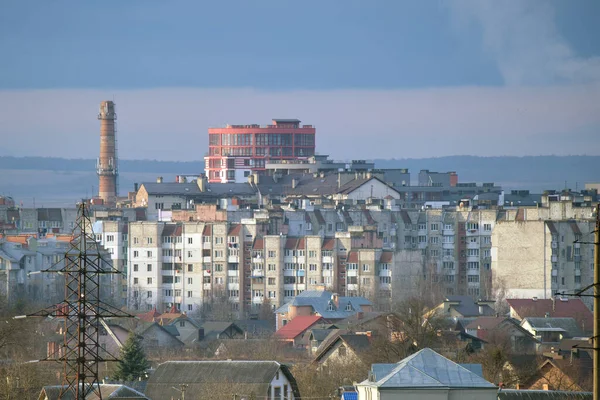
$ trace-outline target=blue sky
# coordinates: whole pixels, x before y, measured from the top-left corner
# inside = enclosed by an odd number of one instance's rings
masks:
[[[206,128],[227,123],[268,123],[271,117],[297,118],[317,126],[318,150],[338,158],[421,157],[460,154],[502,155],[547,154],[600,154],[600,4],[597,0],[496,2],[489,0],[409,1],[394,0],[362,1],[343,0],[315,1],[260,0],[256,1],[42,1],[4,0],[0,5],[0,119],[0,154],[25,155],[96,156],[98,124],[94,117],[100,100],[115,98],[119,114],[120,153],[122,158],[200,159],[206,149]],[[89,144],[66,147],[60,143],[82,137],[89,138]],[[359,148],[353,144],[366,132],[372,140]]]

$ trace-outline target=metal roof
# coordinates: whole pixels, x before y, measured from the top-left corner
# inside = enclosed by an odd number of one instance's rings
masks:
[[[338,297],[338,308],[333,304],[332,299],[333,293],[328,291],[313,291],[307,290],[298,295],[291,301],[278,308],[275,313],[286,313],[290,305],[295,306],[311,306],[316,313],[326,319],[343,319],[355,314],[362,309],[362,305],[373,305],[370,301],[363,297]],[[351,304],[352,310],[345,311],[348,302]],[[329,310],[331,303],[333,310]]]
[[[529,317],[522,320],[521,326],[528,322],[534,331],[563,331],[568,333],[572,337],[577,337],[583,334],[578,326],[577,321],[571,317],[547,317],[549,318],[541,317]]]
[[[389,373],[381,377],[382,373],[385,373],[386,366],[378,368],[379,375],[374,371],[377,381],[375,382],[364,381],[362,384],[374,385],[383,388],[469,388],[488,389],[495,390],[496,386],[474,373],[454,362],[442,356],[429,348],[425,348],[395,364]]]
[[[125,399],[143,399],[147,400],[150,399],[138,391],[124,385],[118,384],[97,384],[103,399],[112,399],[116,400]],[[47,386],[43,387],[42,392],[45,396],[40,395],[40,398],[46,398],[49,400],[58,400],[60,392],[63,386],[56,385],[54,386]],[[76,400],[72,392],[67,392],[59,399],[64,400]],[[100,398],[96,394],[91,393],[84,397],[88,400],[95,400]]]
[[[505,389],[501,389],[498,393],[498,399],[501,400],[593,400],[593,393],[589,392],[556,391],[546,390],[527,390]]]
[[[274,361],[170,361],[159,365],[156,370],[149,378],[145,394],[151,399],[168,399],[177,394],[171,387],[177,387],[181,384],[187,384],[186,398],[193,400],[197,399],[214,398],[214,390],[233,391],[225,397],[230,398],[235,394],[251,396],[252,394],[257,398],[265,397],[272,380],[277,372],[281,371],[290,382],[295,398],[300,398],[295,380],[287,367]],[[212,390],[212,395],[204,392]]]
[[[454,295],[446,296],[446,301],[453,302],[458,302],[458,305],[452,305],[451,308],[453,309],[464,317],[492,316],[496,314],[493,308],[486,304],[482,305],[483,309],[483,314],[480,314],[479,309],[479,305],[474,301],[472,297],[468,296]]]

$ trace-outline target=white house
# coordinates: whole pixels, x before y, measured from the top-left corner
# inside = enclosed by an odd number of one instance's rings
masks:
[[[393,399],[414,400],[496,400],[498,388],[478,375],[446,358],[427,347],[395,364],[373,364],[368,379],[357,385],[358,400],[389,400]]]

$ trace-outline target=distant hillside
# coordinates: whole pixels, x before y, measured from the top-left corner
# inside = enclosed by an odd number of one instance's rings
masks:
[[[51,157],[22,157],[0,156],[0,170],[36,170],[59,171],[95,171],[96,159],[70,159]],[[197,174],[202,172],[204,168],[204,161],[190,162],[164,161],[150,160],[119,160],[119,169],[123,172],[155,172],[181,174]]]

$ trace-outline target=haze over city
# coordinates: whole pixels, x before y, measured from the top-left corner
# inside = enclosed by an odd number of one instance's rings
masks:
[[[317,150],[336,158],[395,158],[458,155],[600,154],[600,81],[599,2],[588,0],[576,2],[546,1],[534,3],[466,1],[438,2],[304,2],[179,2],[175,4],[159,2],[117,2],[107,6],[102,3],[39,3],[34,7],[23,1],[5,1],[0,7],[0,49],[4,57],[0,67],[0,113],[2,141],[0,155],[96,158],[98,99],[114,99],[120,116],[118,124],[119,156],[126,159],[201,160],[206,150],[207,128],[239,123],[267,123],[272,118],[297,118],[318,128]],[[365,134],[372,140],[354,145]]]

